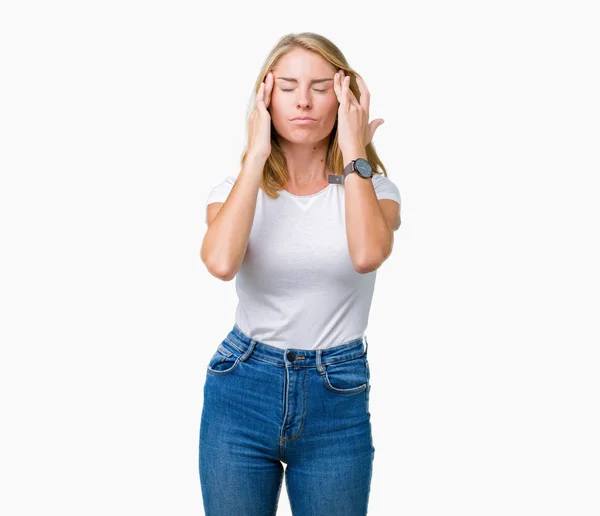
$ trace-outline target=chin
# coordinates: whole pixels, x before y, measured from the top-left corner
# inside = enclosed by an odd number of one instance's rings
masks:
[[[284,131],[276,131],[288,141],[300,143],[313,142],[317,142],[328,137],[332,130],[324,130],[323,126],[316,128],[311,128],[311,126],[300,126],[294,127],[286,127]]]
[[[287,137],[284,136],[285,139],[292,143],[303,144],[307,144],[320,142],[324,137],[320,135],[312,134],[308,134],[302,135],[294,134]]]

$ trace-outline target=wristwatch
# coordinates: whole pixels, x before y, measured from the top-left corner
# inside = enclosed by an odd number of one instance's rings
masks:
[[[373,175],[373,171],[371,166],[367,160],[362,158],[357,158],[356,160],[352,160],[344,169],[343,174],[338,175],[332,174],[328,175],[328,183],[343,184],[346,176],[351,173],[354,172],[358,173],[359,176],[365,179],[371,178]]]

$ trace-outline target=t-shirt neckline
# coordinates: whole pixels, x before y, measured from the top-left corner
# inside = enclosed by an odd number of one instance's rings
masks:
[[[311,198],[319,195],[328,190],[331,186],[335,186],[335,183],[331,183],[319,191],[313,194],[303,195],[299,195],[293,194],[283,188],[279,191],[287,195],[298,199]]]

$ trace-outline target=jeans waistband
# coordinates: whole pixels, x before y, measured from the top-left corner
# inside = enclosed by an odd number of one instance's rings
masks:
[[[288,348],[284,349],[272,346],[251,338],[241,331],[236,323],[225,339],[240,351],[240,360],[245,361],[251,355],[277,365],[283,366],[292,364],[299,367],[316,367],[321,370],[321,365],[326,365],[331,363],[340,362],[367,355],[368,344],[366,335],[343,344],[323,349],[306,349]]]

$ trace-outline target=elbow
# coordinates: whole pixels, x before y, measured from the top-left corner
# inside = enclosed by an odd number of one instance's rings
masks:
[[[360,274],[366,274],[372,272],[376,270],[380,267],[381,264],[367,264],[369,265],[355,266],[356,273],[357,272]]]
[[[232,280],[235,276],[237,274],[233,273],[233,274],[228,271],[212,270],[207,268],[212,275],[217,278],[223,281],[228,282]]]
[[[380,267],[384,260],[378,260],[371,259],[367,260],[363,260],[358,262],[354,265],[355,271],[361,274],[366,274],[372,272],[376,270]]]
[[[209,273],[213,276],[223,281],[231,281],[235,276],[237,271],[232,271],[232,269],[225,266],[221,263],[214,263],[207,258],[201,255],[201,260],[204,264]]]
[[[234,272],[232,273],[229,269],[216,267],[205,264],[207,269],[211,275],[221,280],[226,282],[230,281],[235,277],[236,273]]]
[[[227,268],[222,260],[215,260],[210,252],[206,243],[206,236],[200,249],[200,258],[209,273],[213,276],[224,281],[230,281],[236,274],[232,274],[228,267]]]
[[[391,254],[393,243],[391,243],[389,247],[385,248],[387,249],[376,255],[364,257],[362,260],[357,260],[354,264],[355,271],[361,274],[366,274],[374,271],[378,269],[387,259]]]

